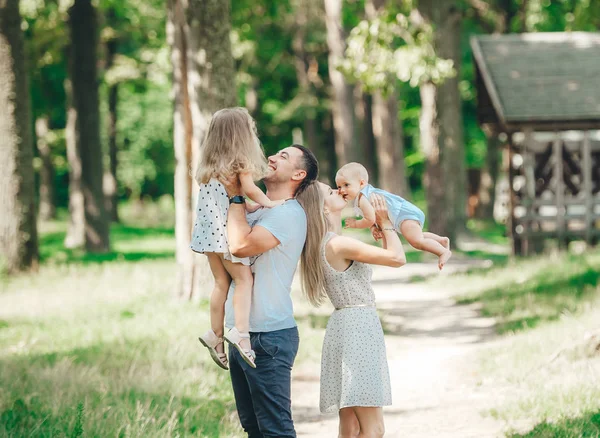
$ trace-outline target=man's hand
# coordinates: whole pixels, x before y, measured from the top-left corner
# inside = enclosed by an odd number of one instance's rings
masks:
[[[221,181],[229,197],[240,195],[242,194],[241,183],[238,175],[236,174],[225,180]]]

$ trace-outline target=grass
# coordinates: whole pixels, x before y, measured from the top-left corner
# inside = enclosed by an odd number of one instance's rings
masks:
[[[480,269],[448,277],[434,279],[428,283],[433,287],[444,287],[454,290],[459,304],[479,303],[484,316],[497,318],[497,329],[500,334],[509,333],[535,327],[542,323],[556,320],[565,312],[577,314],[600,301],[600,251],[596,250],[577,255],[564,253],[529,259],[517,259],[496,266],[492,269]]]
[[[590,333],[600,332],[600,250],[591,250],[582,254],[559,253],[537,258],[512,260],[503,265],[428,281],[432,288],[443,287],[454,291],[460,304],[476,304],[485,316],[494,317],[497,321],[498,341],[481,355],[481,384],[486,392],[494,393],[497,401],[491,415],[505,422],[509,427],[507,435],[514,438],[553,437],[563,438],[600,437],[600,353],[589,340]]]
[[[0,280],[0,436],[120,436],[162,436],[242,437],[228,375],[215,366],[195,338],[208,327],[208,303],[174,300],[171,290],[175,280],[174,237],[169,205],[125,206],[122,210],[125,221],[111,228],[112,253],[92,256],[62,248],[66,227],[64,219],[44,224],[41,230],[42,267],[39,274]],[[454,289],[463,304],[479,303],[484,314],[497,318],[500,339],[481,359],[482,385],[497,394],[498,404],[491,414],[509,424],[511,437],[600,437],[600,357],[583,346],[584,332],[600,328],[600,311],[594,307],[600,297],[600,250],[577,255],[562,254],[533,259],[509,260],[504,256],[477,250],[457,252],[457,257],[482,257],[494,260],[494,267],[428,280],[430,286]],[[315,310],[299,297],[298,284],[294,285],[293,297],[302,340],[296,364],[299,369],[318,362],[324,326],[331,306]],[[485,241],[498,245],[507,244],[496,225],[476,222],[469,225],[470,231]],[[421,261],[421,253],[408,250],[409,262]],[[352,229],[359,238],[369,241],[367,233]]]
[[[591,307],[579,315],[564,314],[556,321],[500,339],[496,345],[482,355],[481,359],[483,379],[481,383],[486,391],[493,391],[497,400],[496,406],[491,413],[494,417],[504,421],[509,426],[508,437],[550,437],[567,438],[600,436],[600,355],[587,334],[600,329],[600,309]]]
[[[131,263],[105,263],[94,266],[61,265],[43,268],[38,277],[14,279],[0,296],[0,388],[0,436],[76,436],[79,429],[84,435],[103,436],[239,436],[234,410],[234,404],[227,373],[220,372],[200,350],[195,335],[206,326],[207,306],[176,301],[169,292],[173,268],[172,261],[147,261]]]
[[[228,373],[215,366],[197,340],[197,336],[209,327],[207,301],[191,302],[175,299],[171,291],[175,282],[174,235],[172,224],[161,218],[162,211],[154,206],[145,206],[143,210],[129,204],[121,210],[125,222],[111,226],[111,253],[94,256],[62,248],[67,224],[62,220],[42,224],[40,236],[42,262],[39,274],[0,279],[0,436],[21,437],[91,436],[198,437],[242,437]],[[302,341],[296,363],[319,361],[323,328],[312,326],[299,317],[299,325]],[[310,313],[307,304],[300,304],[300,312]],[[297,285],[293,296],[299,296]]]

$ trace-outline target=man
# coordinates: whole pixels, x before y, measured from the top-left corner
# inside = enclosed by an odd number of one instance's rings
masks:
[[[263,208],[246,216],[239,180],[231,181],[225,186],[231,201],[227,224],[229,246],[231,253],[238,257],[251,257],[254,282],[250,318],[250,340],[256,354],[256,369],[251,368],[242,358],[235,348],[229,348],[229,365],[236,404],[242,426],[250,438],[269,437],[296,437],[291,412],[291,370],[298,350],[299,338],[290,294],[293,277],[305,243],[307,231],[307,220],[304,210],[295,198],[306,187],[315,181],[318,175],[318,165],[315,156],[303,146],[293,145],[268,158],[269,173],[264,179],[268,197],[272,200],[287,200],[282,205],[269,209]],[[232,298],[236,286],[231,284],[226,305],[226,326],[230,328],[234,326]]]

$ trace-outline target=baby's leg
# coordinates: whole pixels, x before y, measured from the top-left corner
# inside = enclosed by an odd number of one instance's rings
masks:
[[[227,295],[231,281],[231,278],[224,266],[223,262],[222,255],[214,253],[206,253],[215,282],[213,290],[210,297],[210,311],[211,327],[217,337],[222,337],[224,333],[224,308]],[[223,344],[219,344],[215,349],[220,353],[224,353],[224,348]]]
[[[447,249],[450,249],[450,239],[447,237],[443,237],[431,232],[423,232],[424,237],[432,239],[438,242]]]
[[[250,267],[239,263],[233,263],[227,260],[223,260],[225,268],[235,283],[235,292],[233,296],[233,303],[235,318],[235,326],[240,333],[248,333],[249,329],[249,320],[251,300],[253,284],[253,277]],[[250,340],[244,337],[240,342],[240,346],[247,350],[251,349]]]
[[[452,253],[438,241],[425,235],[430,233],[423,233],[420,223],[414,220],[404,220],[399,227],[402,234],[413,248],[431,253],[439,257],[439,264],[438,262],[439,269],[442,269],[444,265],[450,257]]]

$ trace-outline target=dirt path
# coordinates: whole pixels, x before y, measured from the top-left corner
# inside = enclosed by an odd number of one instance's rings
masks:
[[[445,291],[427,289],[421,284],[409,284],[409,279],[416,275],[432,275],[436,273],[434,263],[421,264],[415,263],[398,270],[379,268],[374,271],[374,285],[384,326],[392,386],[393,405],[384,409],[386,437],[433,438],[485,438],[502,436],[503,424],[485,415],[495,395],[486,393],[479,389],[475,357],[494,337],[493,320],[481,318],[473,307],[456,305],[452,297]],[[319,412],[319,363],[295,366],[292,391],[293,409],[298,437],[337,437],[337,415],[323,417]],[[446,266],[447,273],[469,267],[463,262]]]

